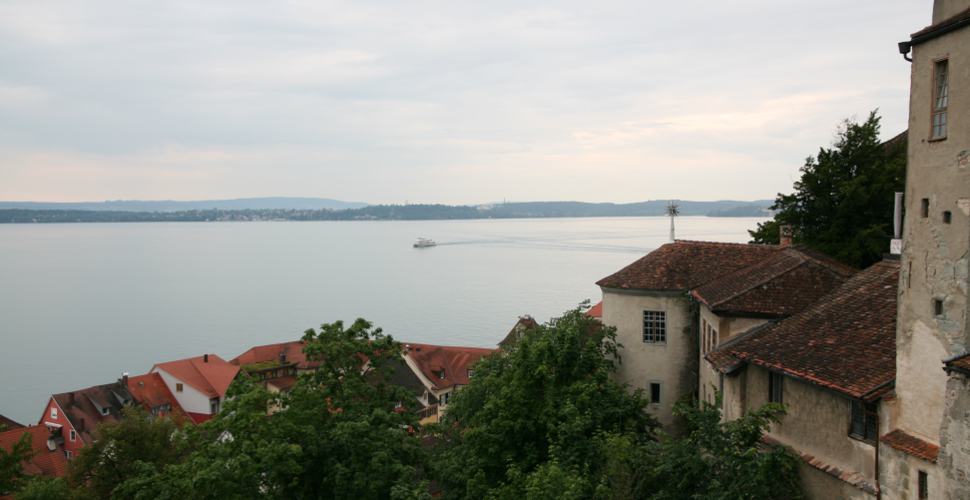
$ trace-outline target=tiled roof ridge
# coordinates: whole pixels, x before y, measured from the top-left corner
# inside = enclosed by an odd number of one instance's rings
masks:
[[[778,371],[820,386],[855,397],[866,398],[879,393],[886,385],[894,380],[895,374],[876,383],[874,387],[864,391],[854,390],[838,381],[827,380],[825,376],[806,372],[804,369],[776,359],[763,359],[756,346],[753,352],[734,350],[742,341],[757,341],[772,333],[781,334],[791,332],[775,332],[767,330],[778,325],[780,329],[788,325],[798,325],[800,321],[828,312],[831,308],[844,306],[846,301],[850,301],[857,291],[887,278],[886,272],[896,273],[900,270],[898,261],[889,261],[885,260],[876,263],[865,270],[848,279],[845,283],[817,301],[815,305],[804,310],[781,321],[767,323],[754,328],[724,343],[712,352],[731,356],[741,361],[761,366],[767,369]],[[714,360],[705,356],[707,360],[713,363],[718,370],[723,372],[723,366],[718,367]]]
[[[803,245],[795,245],[785,250],[791,250],[798,253],[798,255],[819,265],[829,271],[844,277],[849,277],[857,273],[858,269],[848,265],[824,253]]]
[[[911,39],[919,37],[958,23],[970,18],[970,8],[968,8],[955,14],[936,23],[930,25],[910,35]]]
[[[878,487],[874,484],[866,480],[865,476],[861,472],[843,470],[836,466],[828,463],[809,453],[798,450],[793,447],[767,435],[763,435],[761,439],[763,443],[776,446],[781,446],[793,452],[799,458],[808,465],[818,470],[861,490],[874,495],[878,494]]]
[[[665,243],[663,246],[673,244],[701,245],[735,247],[752,247],[781,250],[785,248],[777,245],[769,244],[734,242],[700,240],[682,239],[676,239],[672,242]]]
[[[413,342],[406,342],[402,341],[401,344],[405,346],[409,346],[413,348],[414,346],[429,347],[453,350],[475,350],[491,352],[497,351],[497,348],[479,347],[466,346],[450,345],[432,344]]]
[[[897,428],[881,437],[880,440],[897,450],[915,457],[928,461],[936,464],[940,448],[939,446]]]
[[[718,301],[708,304],[712,309],[717,305],[722,304],[747,293],[756,288],[793,271],[806,264],[807,260],[803,257],[797,257],[798,261],[786,267],[781,271],[767,276],[763,279],[752,284]],[[744,272],[755,268],[764,264],[764,262],[757,262],[738,271],[714,279],[705,284],[709,284],[720,280],[729,278],[733,275],[743,274]],[[704,286],[695,287],[695,291]],[[698,293],[697,296],[702,297]]]

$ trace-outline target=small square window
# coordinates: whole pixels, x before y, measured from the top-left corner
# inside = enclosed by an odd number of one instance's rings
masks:
[[[72,442],[76,441],[76,431],[73,429],[71,429],[69,433],[69,440]]]
[[[56,407],[51,407],[50,410],[50,418],[54,420],[58,420],[58,411]]]
[[[942,316],[944,312],[944,303],[942,299],[934,299],[933,303],[934,311],[935,316]]]
[[[948,224],[950,224],[952,220],[952,215],[951,211],[944,211],[942,214],[942,219],[943,223]]]
[[[928,477],[926,472],[922,470],[918,470],[918,498],[921,500],[925,500],[929,498],[928,493]]]
[[[66,458],[70,461],[73,457],[73,455],[72,451],[68,450],[66,450],[65,453]]]
[[[922,218],[927,218],[929,215],[929,199],[924,197],[921,201],[921,206],[920,213]]]
[[[176,392],[180,392],[179,393],[183,392],[183,384],[181,383],[176,383]]]
[[[661,384],[657,382],[650,382],[650,403],[655,404],[659,404],[661,401]]]

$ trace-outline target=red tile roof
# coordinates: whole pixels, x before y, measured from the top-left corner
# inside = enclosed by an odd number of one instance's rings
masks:
[[[78,390],[52,395],[55,400],[68,420],[78,433],[84,443],[89,443],[93,440],[97,425],[104,423],[116,423],[122,418],[122,409],[134,400],[125,386],[118,382],[114,383],[94,386]]]
[[[938,35],[956,25],[965,24],[970,20],[970,8],[968,8],[936,23],[926,27],[910,35],[914,43],[928,39],[931,39],[934,35]]]
[[[899,429],[897,429],[881,437],[881,441],[895,449],[924,460],[936,463],[940,448],[936,445],[911,435]]]
[[[63,450],[58,446],[52,452],[48,447],[48,440],[51,436],[51,431],[44,425],[35,426],[10,430],[0,433],[0,447],[8,453],[24,434],[30,435],[31,448],[33,455],[30,460],[23,464],[24,472],[29,475],[45,475],[55,477],[62,477],[66,474],[67,466],[67,460]]]
[[[945,361],[944,365],[946,372],[951,372],[956,371],[968,376],[970,376],[970,352],[962,355],[955,357]]]
[[[161,369],[211,398],[224,397],[227,390],[239,371],[239,367],[227,362],[215,354],[209,354],[190,358],[156,364],[152,370]]]
[[[129,377],[127,385],[129,392],[137,403],[141,404],[150,412],[157,408],[167,405],[172,409],[168,412],[172,415],[177,415],[184,414],[184,411],[161,377],[158,373],[149,373],[147,374]]]
[[[602,317],[602,313],[603,303],[604,302],[600,301],[586,312],[587,315],[594,318],[601,319]]]
[[[186,413],[195,425],[199,425],[207,421],[213,419],[214,415],[190,412],[186,412]]]
[[[295,364],[298,369],[303,370],[317,369],[320,365],[320,361],[308,361],[303,351],[305,343],[301,340],[252,347],[229,362],[235,365],[248,365],[273,361],[280,361],[280,353],[285,355],[286,364]]]
[[[757,263],[724,275],[692,291],[692,296],[715,312],[723,314],[769,317],[786,317],[803,310],[839,286],[854,274],[855,270],[821,254],[802,248],[785,248]]]
[[[438,390],[458,385],[467,385],[469,380],[468,371],[474,363],[482,358],[498,351],[497,349],[419,344],[412,343],[405,346],[405,355],[433,385]]]
[[[0,415],[0,429],[7,430],[15,429],[24,427],[25,426],[7,417]]]
[[[519,317],[516,323],[503,340],[499,341],[500,346],[507,349],[516,343],[527,331],[537,327],[538,323],[535,319],[528,315],[524,315]]]
[[[740,362],[756,364],[857,398],[874,399],[895,379],[895,334],[899,261],[882,261],[857,274],[836,290],[803,312],[784,320],[757,327],[722,345],[705,357],[720,371],[729,371]]]
[[[596,284],[603,288],[680,291],[699,287],[724,275],[752,265],[773,255],[780,250],[779,246],[678,240],[662,246],[614,274],[600,280]]]

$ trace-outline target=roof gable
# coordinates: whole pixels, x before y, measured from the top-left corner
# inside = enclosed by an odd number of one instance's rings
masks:
[[[180,414],[184,412],[177,400],[172,393],[159,374],[155,372],[128,378],[127,387],[134,400],[145,407],[149,411],[166,404],[170,406],[172,414]]]
[[[67,460],[63,452],[59,447],[52,450],[48,447],[48,441],[51,437],[51,432],[46,426],[38,425],[29,427],[21,428],[0,432],[0,449],[9,452],[24,434],[28,434],[33,454],[30,460],[23,463],[24,472],[31,475],[45,475],[55,477],[62,477],[66,474],[67,466]]]
[[[118,422],[122,417],[122,409],[133,401],[132,397],[125,386],[118,382],[51,395],[64,416],[81,436],[85,442],[90,442],[98,424]]]
[[[785,248],[764,260],[720,277],[692,291],[694,298],[708,306],[712,311],[729,314],[774,317],[788,316],[803,310],[842,284],[854,274],[855,270],[828,257],[803,248]]]
[[[469,380],[468,369],[483,357],[496,353],[497,349],[478,348],[472,347],[444,346],[411,343],[405,345],[405,355],[420,372],[423,377],[428,380],[439,390],[457,385],[467,385]]]
[[[652,290],[688,290],[705,284],[719,277],[746,267],[770,257],[781,249],[777,246],[765,245],[678,240],[662,246],[617,272],[595,283],[602,288]]]
[[[161,369],[211,398],[224,397],[227,390],[239,371],[239,366],[231,364],[214,354],[207,354],[202,356],[156,364],[152,370]]]
[[[317,369],[320,365],[320,361],[308,361],[303,350],[305,343],[301,340],[285,342],[252,347],[229,362],[232,364],[241,366],[272,362],[279,362],[285,359],[285,364],[293,364],[300,370]]]
[[[895,334],[899,261],[882,261],[855,275],[836,290],[803,312],[782,321],[759,326],[722,345],[705,358],[721,371],[731,371],[741,362],[753,363],[857,398],[873,398],[895,378]]]

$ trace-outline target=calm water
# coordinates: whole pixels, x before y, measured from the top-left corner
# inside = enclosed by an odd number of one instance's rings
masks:
[[[228,360],[253,345],[296,339],[307,328],[338,319],[367,318],[399,340],[493,347],[523,313],[545,320],[587,299],[600,297],[595,282],[667,241],[667,218],[600,218],[391,222],[144,223],[115,224],[0,225],[0,413],[27,423],[37,421],[49,394],[111,381],[125,372],[144,373],[155,363],[213,351]],[[677,220],[679,238],[744,242],[759,219],[683,217]],[[413,250],[411,243],[419,236],[434,238],[440,246]]]

